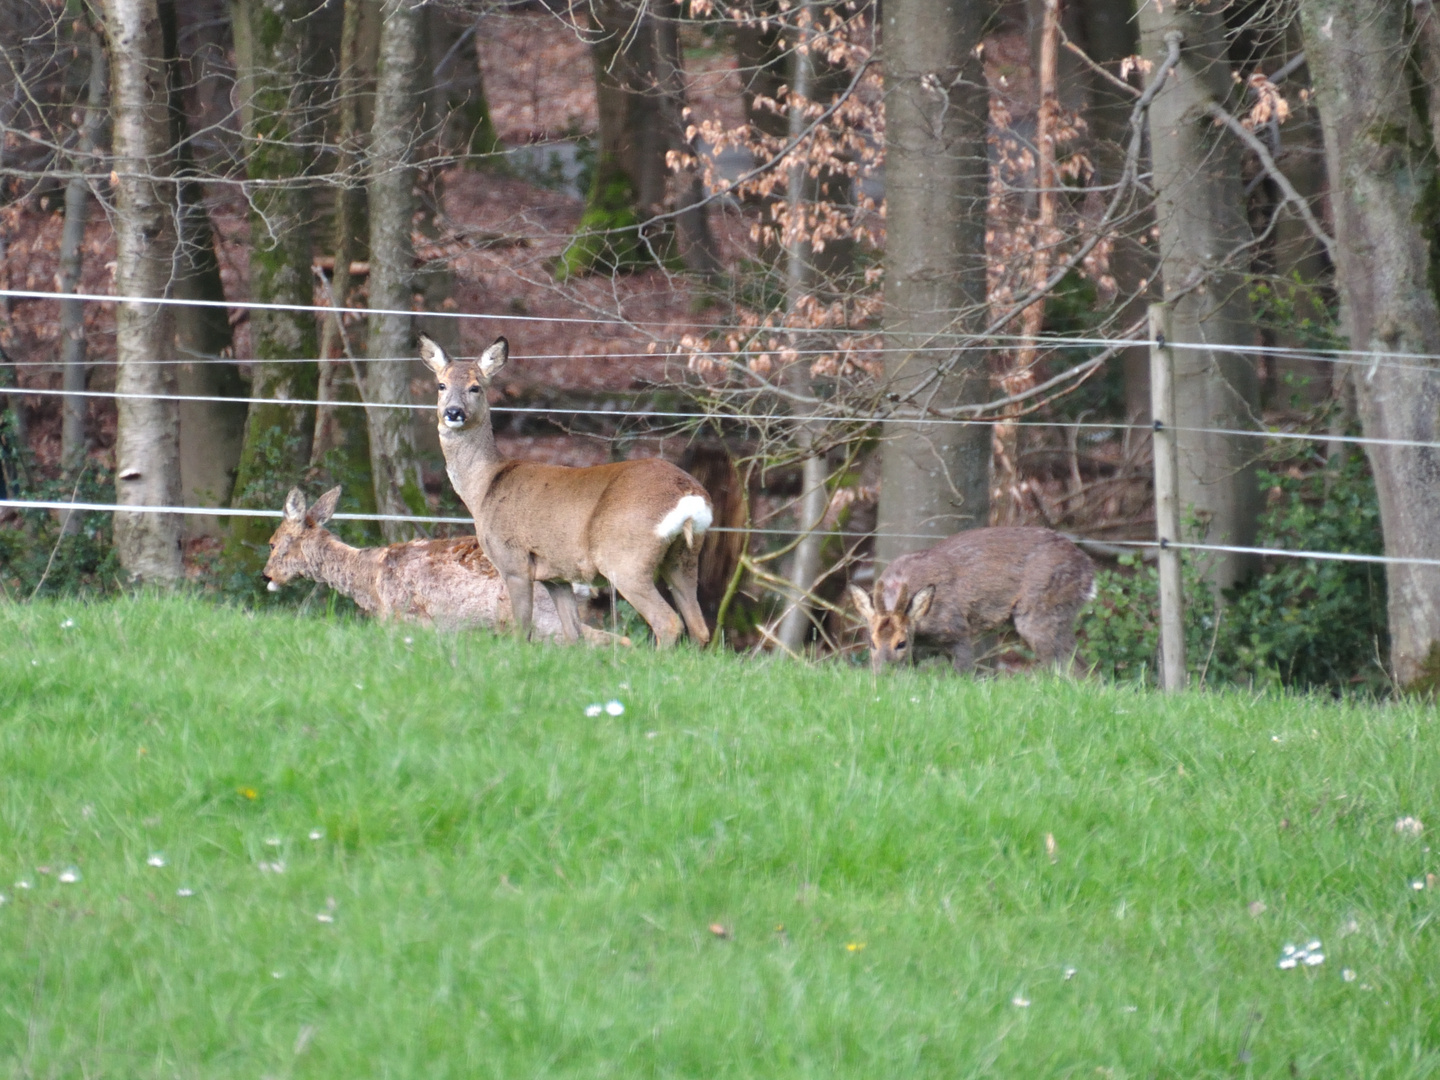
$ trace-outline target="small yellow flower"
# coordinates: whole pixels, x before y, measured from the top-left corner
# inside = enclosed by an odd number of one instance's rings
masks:
[[[850,942],[845,945],[846,950],[853,953],[864,950],[866,946],[866,942]]]
[[[258,792],[253,788],[246,786],[237,787],[237,792],[246,799],[252,801],[258,799]]]

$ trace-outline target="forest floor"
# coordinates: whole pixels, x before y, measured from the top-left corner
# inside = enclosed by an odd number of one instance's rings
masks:
[[[880,679],[841,661],[811,666],[693,651],[563,649],[391,624],[252,613],[180,597],[0,605],[0,776],[0,1071],[19,1076],[684,1076],[851,1077],[1434,1076],[1440,1068],[1436,861],[1428,829],[1440,818],[1440,749],[1432,706],[1224,692],[1172,696],[1089,681],[957,678],[927,669]]]

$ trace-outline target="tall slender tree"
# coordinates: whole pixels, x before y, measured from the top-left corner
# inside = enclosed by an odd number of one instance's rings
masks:
[[[112,77],[114,171],[116,175],[116,295],[150,299],[169,296],[175,250],[173,163],[164,44],[156,0],[105,0],[104,7]],[[117,503],[123,506],[175,506],[180,496],[178,408],[176,402],[157,397],[176,393],[175,373],[166,361],[173,357],[173,321],[166,306],[122,299],[117,310]],[[174,582],[183,576],[178,515],[120,512],[115,514],[114,535],[118,560],[133,580],[161,583]]]
[[[411,404],[410,364],[401,361],[413,353],[411,305],[415,289],[413,228],[417,152],[422,138],[423,97],[419,73],[425,52],[421,14],[412,0],[388,0],[383,4],[373,128],[371,133],[368,183],[370,270],[369,364],[363,380],[376,506],[382,515],[422,514],[426,508],[416,449],[414,412],[402,406]],[[391,542],[414,533],[401,522],[384,522],[381,529]]]
[[[78,292],[83,265],[84,241],[92,195],[89,182],[82,173],[96,171],[93,156],[100,144],[107,113],[109,93],[108,65],[104,37],[98,28],[87,28],[90,67],[87,77],[87,105],[77,136],[75,173],[67,184],[65,196],[65,218],[59,262],[59,290],[63,293]],[[87,446],[86,422],[89,400],[81,395],[87,388],[86,358],[85,305],[81,300],[62,301],[60,329],[63,389],[77,396],[65,398],[62,408],[62,469],[67,479],[76,479],[84,463]],[[66,532],[79,530],[79,517],[73,515],[65,523]]]

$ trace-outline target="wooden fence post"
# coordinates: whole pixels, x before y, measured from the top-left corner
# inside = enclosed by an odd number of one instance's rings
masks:
[[[1168,336],[1169,310],[1167,305],[1156,303],[1149,307],[1149,324],[1152,341],[1150,370],[1151,374],[1156,523],[1159,551],[1158,555],[1161,643],[1160,663],[1161,687],[1170,692],[1184,689],[1187,682],[1183,613],[1183,589],[1179,549],[1169,545],[1180,540],[1180,518],[1176,437],[1173,429],[1175,413],[1173,357]]]

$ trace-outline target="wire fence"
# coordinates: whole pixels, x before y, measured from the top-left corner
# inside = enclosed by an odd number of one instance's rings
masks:
[[[169,298],[140,299],[99,294],[0,289],[1,298],[312,312],[318,316],[386,314],[410,317],[419,315],[504,322],[639,326],[673,326],[667,323],[581,318],[312,306],[244,301],[210,301]],[[350,407],[431,411],[435,406],[421,403],[307,399],[285,399],[178,394],[143,394],[96,390],[76,391],[19,386],[0,388],[0,395],[135,399],[234,404],[280,404],[299,407]],[[646,409],[520,406],[492,405],[493,413],[703,422],[794,421],[797,417],[784,413],[756,413],[714,408],[705,411]],[[828,422],[871,424],[891,421],[910,425],[1009,426],[1098,431],[1153,431],[1155,425],[1104,421],[1029,420],[1013,417],[942,417],[893,413],[821,415]],[[1192,551],[1391,565],[1440,566],[1440,559],[1152,540],[1088,540],[1074,539],[1115,547],[1150,549],[1166,547]],[[1440,366],[1419,363],[1390,365],[1390,360],[1440,361],[1440,356],[1403,352],[1171,343],[1170,348],[1288,357],[1372,367],[1383,361],[1389,366],[1440,373]],[[108,503],[46,500],[0,499],[0,508],[22,511],[133,513],[220,517],[281,518],[280,510],[189,506],[136,506]],[[900,349],[866,347],[866,353],[992,351],[1000,341],[1022,342],[1043,349],[1151,347],[1154,341],[1079,336],[1026,338],[1016,335],[990,335],[982,345],[973,342]],[[1169,431],[1232,437],[1323,442],[1353,445],[1440,449],[1440,441],[1384,438],[1252,428],[1209,428],[1170,426]],[[335,520],[461,526],[471,525],[470,517],[337,513]],[[858,534],[836,529],[778,529],[713,527],[710,531],[760,536],[834,535],[854,538]],[[932,534],[868,533],[888,539],[936,540]],[[663,358],[665,353],[613,353],[613,358]],[[369,363],[412,362],[413,357],[357,358]],[[796,349],[792,355],[833,355],[835,349]],[[14,366],[55,367],[54,362],[19,361]],[[551,354],[528,359],[562,360],[587,358]],[[792,328],[776,327],[750,331],[783,335]],[[701,351],[683,355],[730,356],[734,353]],[[195,360],[140,361],[153,364],[185,364]],[[735,330],[734,326],[712,326],[707,329]],[[313,363],[317,360],[296,359],[284,362]]]
[[[1140,549],[1170,548],[1193,551],[1377,564],[1440,566],[1440,559],[1243,546],[1148,540],[1096,540],[1072,536],[1077,543]],[[85,513],[98,512],[282,519],[284,511],[267,509],[134,505],[73,501],[0,499],[0,508],[22,511],[50,511],[64,513]],[[344,513],[332,514],[332,520],[362,522],[389,522],[470,526],[474,520],[469,517]],[[755,536],[782,536],[813,535],[858,538],[860,534],[838,529],[775,529],[710,526],[706,532]],[[931,534],[871,532],[864,535],[877,538],[935,541],[942,538]]]
[[[870,328],[828,327],[818,331],[803,327],[769,326],[741,327],[734,323],[705,324],[660,320],[486,313],[445,310],[417,310],[293,304],[242,300],[206,300],[174,297],[142,298],[106,294],[9,289],[0,289],[0,298],[46,301],[67,301],[310,313],[316,316],[371,315],[477,320],[486,322],[610,326],[631,330],[653,327],[673,332],[677,329],[734,332],[753,334],[820,333],[836,337],[881,337],[881,330]],[[981,343],[973,332],[960,330],[925,332],[927,339],[950,343],[937,345],[865,347],[867,354],[990,351],[1007,343],[1042,349],[1077,348],[1147,347],[1155,343],[1151,339],[1090,336],[1034,336],[1000,333],[985,334]],[[1281,356],[1369,366],[1378,360],[1427,361],[1413,366],[1413,370],[1440,372],[1440,355],[1391,350],[1256,345],[1219,342],[1170,342],[1171,347],[1180,350]],[[727,350],[684,350],[683,355],[732,356]],[[794,350],[796,355],[829,354],[835,349]],[[622,358],[657,357],[660,353],[614,354]],[[575,355],[534,357],[530,359],[586,359]],[[413,358],[379,358],[379,362],[406,361]],[[756,345],[750,352],[775,352]],[[299,363],[317,362],[303,358]]]

